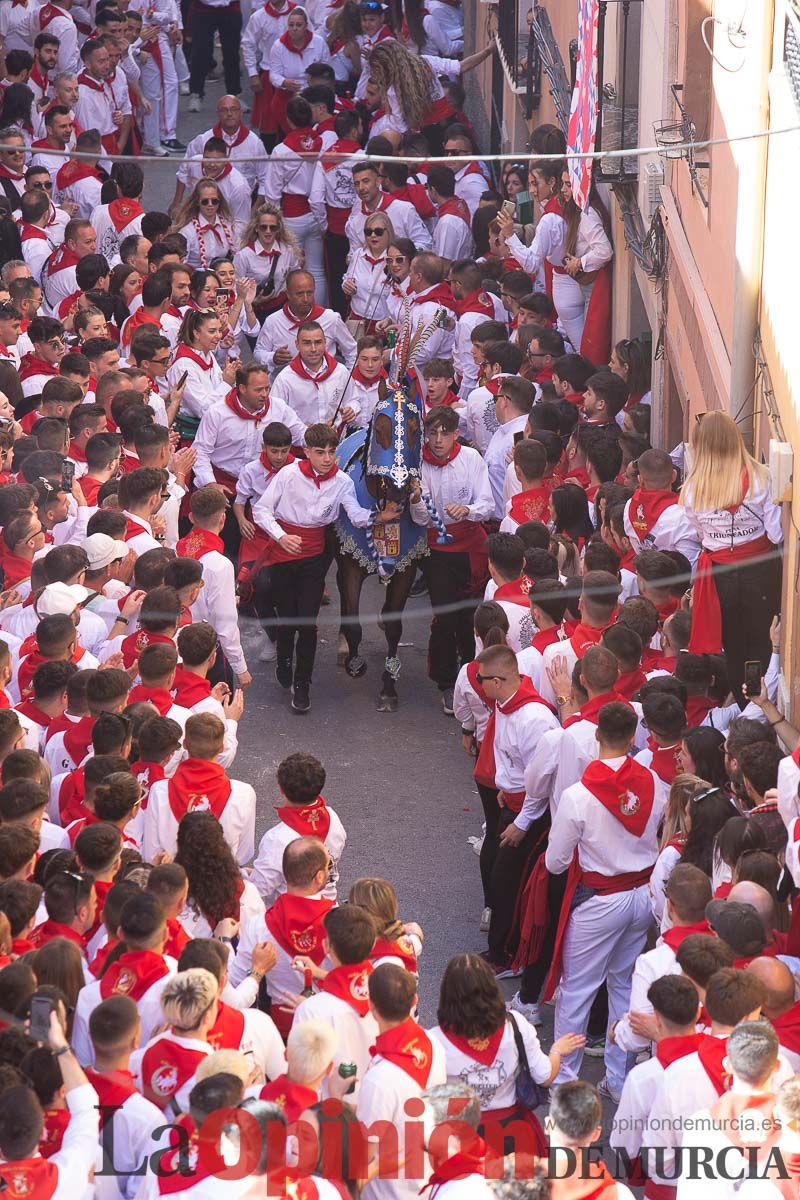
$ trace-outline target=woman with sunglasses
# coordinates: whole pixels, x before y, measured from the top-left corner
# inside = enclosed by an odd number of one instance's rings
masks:
[[[183,438],[193,438],[205,410],[215,403],[222,401],[234,385],[239,360],[231,358],[222,369],[215,356],[221,340],[221,326],[218,314],[214,309],[187,310],[182,321],[175,356],[166,376],[169,389],[177,388],[184,375],[186,380],[176,425]]]
[[[400,238],[390,241],[386,251],[386,272],[390,281],[386,296],[386,302],[388,310],[388,320],[384,320],[379,323],[379,332],[385,332],[390,325],[399,325],[402,316],[405,297],[409,295],[410,273],[411,262],[417,252],[416,247],[409,239]]]
[[[394,237],[394,230],[388,217],[383,213],[374,213],[367,217],[364,229],[365,245],[354,252],[342,286],[344,294],[350,298],[350,318],[346,324],[355,338],[375,332],[377,322],[388,319],[389,315],[386,299],[389,288],[386,269],[388,249]]]
[[[175,217],[175,227],[187,238],[187,252],[185,262],[192,267],[205,269],[210,262],[217,257],[231,255],[239,248],[239,238],[229,206],[218,185],[212,180],[206,178],[199,181]]]
[[[285,283],[288,272],[302,265],[302,254],[298,251],[294,238],[286,229],[280,209],[274,204],[266,203],[259,206],[254,212],[242,235],[242,247],[234,256],[234,267],[237,275],[255,279],[257,287],[253,308],[261,324],[268,314],[275,311],[286,301]]]

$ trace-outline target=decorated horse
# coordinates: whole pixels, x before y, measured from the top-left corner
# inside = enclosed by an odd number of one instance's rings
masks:
[[[388,503],[404,506],[399,520],[379,521],[364,530],[355,528],[342,509],[336,525],[337,545],[337,581],[341,605],[339,660],[353,679],[364,675],[368,665],[359,652],[363,632],[359,619],[359,601],[365,578],[376,573],[387,590],[379,621],[387,646],[377,710],[392,713],[398,708],[397,684],[401,663],[397,652],[402,634],[402,615],[414,580],[418,561],[428,554],[427,528],[413,522],[409,509],[409,493],[413,480],[420,481],[424,410],[417,377],[412,369],[427,341],[446,315],[444,309],[411,337],[409,333],[409,312],[407,304],[398,341],[390,366],[388,380],[379,384],[379,397],[368,428],[351,434],[341,442],[337,452],[338,464],[353,480],[360,505],[371,508],[376,502],[380,513]],[[450,540],[431,502],[422,495],[440,542]]]

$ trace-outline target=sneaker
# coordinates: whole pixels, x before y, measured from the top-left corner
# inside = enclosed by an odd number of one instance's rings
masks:
[[[518,1013],[526,1018],[533,1025],[541,1025],[543,1020],[538,1003],[528,1003],[522,1002],[520,993],[518,990],[506,1005],[508,1010]]]
[[[615,1104],[619,1104],[620,1099],[620,1095],[613,1092],[608,1082],[607,1076],[604,1076],[596,1086],[599,1093],[605,1097],[612,1100]]]
[[[307,713],[311,706],[309,691],[309,685],[304,683],[295,683],[293,690],[291,706],[294,712],[301,714]]]
[[[189,112],[200,112],[202,108],[202,97],[198,95],[190,93],[187,107]]]
[[[184,153],[188,149],[186,145],[175,138],[162,140],[162,145],[172,152]]]
[[[293,673],[292,664],[290,660],[277,660],[275,674],[276,680],[283,689],[288,690],[292,687]]]
[[[603,1058],[605,1054],[606,1043],[604,1034],[593,1037],[588,1035],[585,1043],[584,1052],[588,1057],[599,1058]]]
[[[481,915],[479,927],[479,932],[488,932],[490,927],[491,915],[491,908],[487,905],[483,910]]]
[[[160,157],[169,157],[169,152],[162,144],[154,147],[143,145],[141,148],[141,153],[145,155]]]
[[[259,656],[259,661],[264,662],[271,662],[276,661],[277,657],[276,643],[266,636],[264,644]]]
[[[188,96],[190,93],[189,81],[184,81],[179,84],[179,94],[182,96]]]
[[[453,717],[454,713],[453,707],[454,691],[452,688],[442,690],[441,696],[442,708],[445,715]]]
[[[495,969],[495,976],[497,980],[510,979],[516,979],[521,977],[523,973],[522,968],[516,969],[510,965],[499,969]]]

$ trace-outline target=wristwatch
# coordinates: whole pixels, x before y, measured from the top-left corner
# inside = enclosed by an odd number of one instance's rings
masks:
[[[570,701],[570,697],[561,696],[557,696],[556,701],[558,706],[561,707],[569,703]]]

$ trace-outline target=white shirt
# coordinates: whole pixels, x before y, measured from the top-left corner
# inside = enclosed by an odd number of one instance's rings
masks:
[[[104,1137],[113,1138],[115,1171],[111,1180],[99,1174],[95,1178],[96,1200],[111,1200],[115,1195],[126,1200],[133,1200],[141,1184],[142,1176],[136,1172],[159,1149],[167,1149],[167,1140],[155,1136],[157,1130],[165,1124],[164,1115],[160,1109],[140,1093],[134,1092],[124,1100],[105,1124],[103,1129],[111,1128]],[[102,1152],[98,1152],[98,1173],[102,1163]],[[99,1145],[103,1145],[104,1134],[101,1130]]]
[[[515,1084],[519,1061],[511,1020],[516,1024],[523,1042],[532,1077],[540,1084],[551,1078],[552,1069],[549,1059],[542,1049],[535,1028],[521,1014],[515,1013],[505,1023],[504,1031],[493,1063],[485,1066],[463,1052],[450,1041],[438,1025],[429,1030],[430,1037],[439,1041],[445,1052],[448,1081],[466,1085],[477,1093],[483,1113],[515,1104]]]
[[[348,1093],[348,1103],[357,1103],[361,1083],[371,1062],[370,1050],[379,1032],[376,1020],[369,1011],[362,1018],[350,1004],[336,996],[325,992],[319,992],[301,1002],[295,1012],[292,1028],[308,1020],[322,1020],[333,1028],[337,1036],[337,1045],[333,1063],[333,1073],[337,1072],[341,1063],[355,1063],[357,1068],[354,1090]],[[327,1078],[322,1085],[323,1098],[328,1095]]]
[[[67,10],[59,9],[59,15],[49,22],[43,31],[39,20],[35,15],[32,22],[31,31],[34,39],[41,32],[46,32],[58,38],[59,43],[56,73],[67,72],[71,74],[78,74],[82,68],[78,50],[78,32],[74,20]],[[93,127],[81,121],[80,123],[84,129]],[[30,50],[31,46],[25,47]]]
[[[437,217],[433,235],[433,251],[441,257],[451,260],[455,260],[469,257],[473,249],[472,233],[469,224],[456,214],[450,213]]]
[[[727,509],[698,512],[691,506],[691,491],[688,486],[683,489],[682,498],[685,503],[684,511],[701,542],[702,547],[709,550],[722,549],[743,545],[759,538],[765,534],[773,544],[778,545],[783,541],[782,522],[782,509],[771,499],[769,479],[763,487],[757,479],[752,481],[753,491],[732,514]]]
[[[490,318],[483,313],[467,312],[457,318],[453,356],[455,368],[461,380],[460,395],[466,401],[477,385],[479,369],[472,356],[472,346],[471,335],[476,326],[490,319],[494,319],[505,323],[507,315],[500,299],[486,291],[483,296],[488,296],[494,308],[494,317]],[[486,449],[479,445],[478,449]]]
[[[350,381],[345,390],[343,407],[347,407],[353,399],[358,406],[358,414],[351,424],[359,429],[367,427],[379,398],[379,388],[380,376],[371,383],[362,383],[351,376]]]
[[[220,367],[213,355],[196,352],[210,366],[206,371],[190,357],[176,357],[167,372],[167,387],[173,389],[186,371],[187,378],[180,409],[187,414],[200,419],[208,407],[224,399],[230,389],[224,378]]]
[[[484,453],[494,500],[494,517],[500,521],[505,514],[505,507],[503,493],[509,450],[513,449],[514,441],[514,434],[523,431],[528,418],[526,414],[520,414],[499,427],[493,435]]]
[[[318,316],[298,319],[288,312],[287,305],[266,317],[252,355],[257,361],[267,364],[272,372],[277,370],[274,360],[275,350],[282,346],[287,346],[293,355],[297,352],[296,338],[298,326],[308,319],[314,319],[322,327],[326,340],[326,351],[333,356],[339,352],[349,369],[356,361],[356,343],[339,315],[330,309],[324,309]]]
[[[368,254],[368,248],[361,247],[352,256],[344,279],[354,281],[357,291],[350,297],[351,317],[377,321],[389,318],[389,311],[385,301],[389,286],[385,270],[386,260],[385,254],[376,259]]]
[[[208,621],[216,630],[220,645],[234,673],[239,677],[248,670],[241,644],[235,586],[235,564],[222,553],[214,549],[201,557],[204,586],[191,608],[192,619],[196,621]]]
[[[546,798],[528,795],[525,785],[525,767],[536,752],[537,745],[545,733],[558,728],[557,717],[543,704],[536,702],[527,704],[511,713],[504,713],[502,706],[498,705],[495,714],[494,754],[495,760],[495,783],[498,788],[511,793],[526,792],[522,807],[513,822],[519,829],[526,830],[547,808]]]
[[[231,780],[231,793],[219,820],[236,862],[243,866],[253,857],[254,845],[256,795],[251,785],[237,780]],[[169,779],[157,781],[151,788],[144,823],[144,853],[146,861],[152,861],[155,854],[162,850],[173,856],[176,852],[178,823],[169,804],[168,793]]]
[[[202,268],[204,259],[207,267],[216,258],[238,250],[240,243],[240,226],[235,223],[218,220],[204,220],[201,216],[196,223],[190,222],[179,230],[187,238],[187,253],[185,263],[195,269]]]
[[[673,550],[682,553],[694,567],[700,550],[698,536],[685,509],[678,504],[671,505],[663,511],[646,536],[640,539],[631,521],[631,511],[632,499],[625,503],[624,516],[624,527],[635,554],[652,549],[664,551]]]
[[[267,154],[260,137],[251,130],[246,130],[246,137],[236,144],[241,132],[246,129],[242,126],[231,135],[220,129],[220,135],[228,147],[228,158],[235,168],[244,178],[251,192],[257,188],[259,194],[263,194],[263,181],[267,160]],[[189,191],[203,175],[201,161],[191,162],[193,158],[200,159],[207,141],[217,135],[214,127],[192,138],[187,146],[184,158],[178,167],[177,178]],[[260,15],[263,9],[252,17],[250,23]]]
[[[294,445],[303,445],[305,425],[290,406],[272,391],[266,413],[255,420],[243,419],[225,403],[216,402],[204,410],[193,444],[197,456],[193,469],[196,487],[215,482],[212,464],[221,470],[236,477],[242,464],[258,458],[261,451],[263,430],[270,423],[276,421],[283,423],[290,429]]]
[[[331,374],[327,375],[328,365],[323,359],[323,366],[315,377],[307,379],[298,374],[291,363],[281,371],[272,384],[270,394],[272,398],[283,402],[288,409],[290,403],[296,412],[295,423],[301,428],[314,423],[331,421],[338,408],[340,415],[346,406],[338,404],[349,378],[349,369],[340,363],[336,364]],[[356,409],[357,400],[353,396],[346,405]],[[304,363],[306,373],[311,374]]]
[[[71,1042],[75,1055],[83,1066],[94,1066],[94,1049],[89,1033],[89,1021],[92,1011],[101,1001],[101,981],[98,980],[87,984],[80,990],[76,1005]],[[169,968],[169,972],[153,983],[143,994],[136,1003],[140,1013],[141,1025],[141,1044],[145,1043],[152,1035],[156,1028],[164,1022],[160,1001],[163,990],[177,969],[177,962],[169,956],[164,956],[164,960]]]
[[[428,496],[442,521],[446,524],[453,524],[455,520],[446,513],[446,506],[454,504],[468,507],[469,513],[466,519],[478,522],[490,518],[492,511],[492,501],[489,478],[486,465],[477,451],[471,448],[462,446],[455,458],[442,467],[432,465],[423,460],[421,466],[421,484],[423,492]],[[431,522],[425,503],[421,500],[410,505],[411,516],[418,525],[429,526]]]
[[[300,835],[287,824],[280,820],[267,830],[260,842],[257,855],[252,867],[251,877],[268,909],[287,888],[282,869],[282,861],[285,848]],[[337,900],[338,864],[344,849],[347,835],[338,814],[329,806],[325,805],[330,816],[330,826],[324,843],[332,860],[327,882],[321,894],[328,899]]]
[[[277,255],[277,263],[273,280],[272,296],[277,296],[284,292],[287,273],[300,265],[295,247],[275,242],[272,252],[267,252],[258,241],[244,246],[234,254],[234,266],[237,276],[255,279],[258,284],[262,284],[269,278],[272,266],[273,257]]]
[[[309,43],[300,53],[288,49],[277,37],[269,51],[268,66],[271,84],[275,88],[281,88],[286,79],[295,80],[305,86],[305,74],[307,67],[313,63],[330,63],[330,56],[326,41],[317,34],[313,34]]]
[[[340,506],[344,508],[351,522],[358,528],[365,528],[373,519],[372,510],[362,508],[357,502],[353,480],[340,470],[335,476],[318,486],[315,481],[302,474],[298,463],[291,463],[278,473],[274,483],[253,509],[253,520],[275,540],[279,540],[285,533],[279,521],[284,520],[291,524],[308,528],[328,525],[337,518]]]
[[[476,163],[471,163],[461,168],[455,173],[456,195],[466,203],[470,213],[470,218],[474,217],[480,203],[480,196],[489,186],[487,180]],[[457,67],[456,74],[460,73]],[[449,60],[438,60],[446,62]]]
[[[244,30],[241,43],[242,56],[248,75],[252,77],[259,74],[261,70],[266,70],[272,45],[286,31],[288,15],[292,8],[288,5],[278,16],[271,15],[263,4],[251,14]]]
[[[455,718],[460,724],[464,730],[472,731],[478,744],[482,741],[491,711],[485,704],[471,685],[467,673],[467,664],[461,667],[457,677],[454,689],[453,709]]]
[[[676,960],[675,952],[661,938],[654,948],[639,955],[634,966],[628,1010],[617,1023],[614,1034],[615,1043],[625,1052],[638,1052],[649,1047],[649,1040],[635,1033],[631,1027],[629,1017],[631,1012],[652,1013],[653,1007],[647,996],[650,985],[657,979],[667,975],[681,973]]]
[[[234,222],[240,225],[246,224],[250,217],[252,206],[252,187],[245,175],[228,162],[229,169],[216,178],[215,182],[226,200],[231,211]]]
[[[42,268],[56,246],[47,237],[41,238],[34,236],[28,236],[21,239],[23,257],[33,278],[40,282]],[[46,231],[42,228],[42,232],[46,235]]]
[[[92,80],[92,84],[79,80],[78,89],[78,98],[75,108],[75,116],[78,123],[83,129],[97,129],[102,137],[113,134],[117,128],[114,123],[112,114],[116,107],[116,96],[109,80]]]
[[[635,1066],[626,1077],[609,1139],[612,1148],[626,1150],[632,1161],[637,1157],[644,1142],[644,1129],[652,1107],[655,1091],[659,1087],[664,1070],[657,1057],[653,1056]]]
[[[204,914],[196,909],[190,898],[179,914],[179,923],[191,939],[213,937],[214,929]],[[249,879],[243,879],[243,889],[239,903],[238,919],[241,925],[254,918],[264,918],[265,906],[254,885]],[[246,1004],[238,1004],[235,997],[230,999],[223,993],[222,999],[238,1007],[247,1007],[250,1001]]]
[[[494,433],[500,428],[496,413],[494,394],[485,386],[476,387],[468,395],[466,404],[460,415],[460,431],[481,454],[485,455]],[[456,338],[458,342],[458,328]],[[504,373],[501,377],[506,377]]]
[[[791,755],[787,755],[778,765],[777,796],[778,810],[787,828],[800,813],[800,802],[798,798],[798,788],[800,784],[800,770]]]
[[[274,147],[265,168],[264,185],[266,199],[279,207],[284,195],[302,196],[307,199],[311,214],[316,221],[321,234],[327,229],[327,216],[324,200],[324,179],[320,163],[303,157],[283,141]],[[285,50],[281,43],[276,43],[272,55],[279,49]],[[310,61],[327,61],[317,58]]]
[[[99,1117],[96,1106],[98,1102],[97,1094],[90,1084],[84,1083],[66,1093],[66,1105],[70,1112],[70,1119],[65,1132],[61,1148],[48,1159],[57,1169],[57,1180],[52,1200],[74,1200],[86,1193],[88,1179],[95,1165],[99,1124]]]
[[[391,195],[382,193],[378,203],[373,209],[367,209],[361,200],[357,199],[353,205],[350,216],[346,222],[345,233],[350,243],[351,253],[365,245],[364,226],[367,219],[379,211],[384,212],[390,221],[394,231],[395,239],[402,237],[411,239],[418,250],[430,250],[432,246],[431,236],[422,220],[414,208],[408,201],[401,199],[393,199]]]

